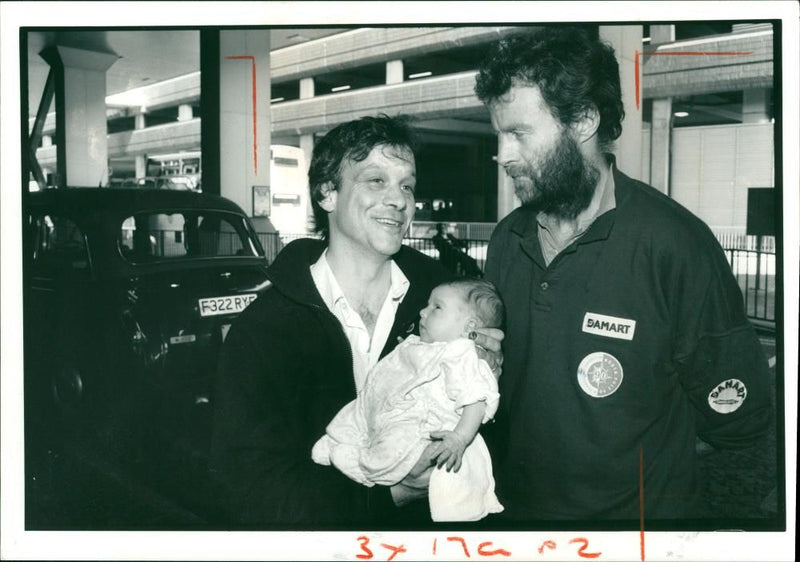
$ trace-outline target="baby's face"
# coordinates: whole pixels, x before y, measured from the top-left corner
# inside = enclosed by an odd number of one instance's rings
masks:
[[[438,342],[449,342],[466,335],[467,324],[472,317],[470,308],[465,300],[461,291],[450,286],[437,286],[432,292],[428,302],[428,306],[420,311],[420,340],[427,343]]]

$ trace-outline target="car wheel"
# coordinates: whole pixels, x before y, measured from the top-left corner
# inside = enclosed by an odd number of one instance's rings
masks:
[[[65,366],[56,369],[51,381],[51,386],[52,394],[56,407],[61,409],[70,410],[74,409],[82,400],[84,393],[84,383],[82,375],[79,369],[73,366]]]

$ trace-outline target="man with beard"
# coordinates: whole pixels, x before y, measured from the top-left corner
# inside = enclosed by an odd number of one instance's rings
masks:
[[[756,337],[744,313],[741,293],[724,255],[710,230],[697,218],[662,193],[619,172],[609,151],[624,117],[617,63],[612,49],[581,28],[547,28],[536,34],[512,37],[497,44],[486,58],[477,76],[476,93],[488,109],[499,140],[496,160],[511,178],[522,205],[497,225],[489,246],[485,277],[496,284],[507,307],[504,373],[500,380],[501,403],[493,441],[498,495],[507,510],[500,516],[505,525],[535,521],[616,520],[635,528],[641,515],[649,521],[704,517],[698,498],[696,436],[716,447],[748,447],[765,434],[771,414],[766,363]]]

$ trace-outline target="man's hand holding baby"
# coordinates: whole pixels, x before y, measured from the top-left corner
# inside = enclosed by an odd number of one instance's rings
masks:
[[[497,379],[502,373],[503,356],[501,343],[505,336],[504,332],[497,328],[477,328],[468,333],[469,339],[474,340],[479,358],[485,360]]]
[[[428,490],[430,475],[443,446],[441,441],[436,440],[429,443],[426,447],[414,466],[402,481],[391,487],[391,491],[392,497],[396,505],[401,506],[406,504],[413,500],[426,498],[428,494]]]

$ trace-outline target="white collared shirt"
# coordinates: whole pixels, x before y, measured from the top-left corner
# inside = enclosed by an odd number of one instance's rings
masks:
[[[348,302],[328,263],[326,249],[317,262],[310,266],[311,275],[317,289],[326,305],[339,321],[350,343],[353,359],[354,382],[357,392],[361,391],[369,371],[378,361],[389,336],[399,304],[404,298],[410,285],[409,281],[394,261],[390,261],[390,287],[377,319],[373,335],[371,341],[367,328],[359,314]]]

